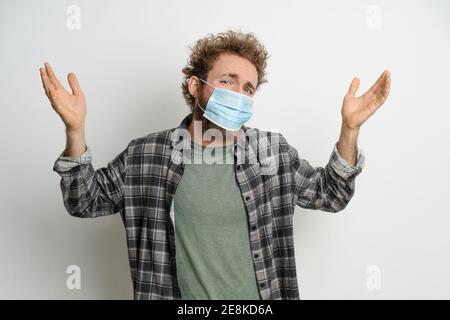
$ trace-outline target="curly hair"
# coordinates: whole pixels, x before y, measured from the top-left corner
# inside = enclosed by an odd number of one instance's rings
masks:
[[[183,95],[192,112],[195,105],[195,99],[190,93],[188,89],[188,81],[191,76],[195,76],[206,79],[208,73],[212,68],[214,63],[220,54],[225,53],[233,53],[250,61],[256,68],[258,75],[257,90],[262,83],[268,82],[265,78],[266,74],[267,59],[269,58],[269,54],[263,45],[258,40],[253,33],[244,33],[237,31],[228,30],[217,34],[209,34],[205,37],[197,41],[194,47],[188,47],[191,51],[187,64],[182,70],[184,77],[181,87]]]

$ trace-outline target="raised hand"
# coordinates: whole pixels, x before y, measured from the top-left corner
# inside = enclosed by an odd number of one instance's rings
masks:
[[[42,82],[46,95],[50,101],[51,105],[58,115],[60,116],[64,123],[67,131],[83,131],[84,127],[87,110],[85,97],[80,88],[76,75],[73,73],[69,73],[67,77],[72,93],[66,91],[57,78],[50,64],[46,63],[45,62],[44,67],[40,67],[40,71]]]
[[[358,90],[360,82],[358,78],[354,78],[345,97],[344,96],[343,106],[341,111],[344,127],[351,130],[359,129],[362,124],[373,114],[377,111],[380,106],[384,103],[389,94],[391,80],[389,71],[385,70],[369,90],[362,95],[358,97],[355,96],[357,90]]]

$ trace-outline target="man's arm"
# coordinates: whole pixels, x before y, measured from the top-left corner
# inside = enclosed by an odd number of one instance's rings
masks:
[[[60,155],[56,160],[52,169],[61,176],[60,185],[63,197],[64,205],[70,215],[82,218],[93,218],[108,215],[115,214],[123,208],[123,188],[125,179],[129,146],[125,149],[104,167],[94,170],[92,163],[92,154],[89,146],[86,146],[86,151],[77,157],[72,157],[64,156],[65,150]]]
[[[349,202],[355,192],[355,177],[361,172],[365,162],[365,157],[362,151],[357,145],[357,139],[361,125],[380,108],[389,95],[391,79],[389,70],[385,70],[367,92],[360,96],[355,96],[360,84],[359,78],[353,78],[347,93],[344,98],[341,112],[342,118],[342,124],[339,140],[335,145],[329,161],[325,167],[313,167],[305,160],[300,158],[295,148],[289,146],[290,163],[295,185],[294,202],[304,208],[335,212],[342,210]]]
[[[61,177],[60,185],[62,192],[65,207],[71,215],[79,217],[94,217],[108,215],[118,212],[123,206],[123,196],[122,191],[125,178],[127,163],[128,147],[105,166],[95,171],[91,163],[92,157],[89,147],[85,145],[84,131],[87,109],[85,96],[74,73],[69,73],[67,77],[71,90],[70,92],[65,89],[57,78],[50,64],[46,63],[40,69],[40,73],[43,87],[52,107],[61,118],[66,128],[66,147],[54,164],[53,168]]]
[[[355,96],[359,87],[360,81],[356,76],[352,81],[346,94],[344,97],[341,111],[342,121],[341,131],[338,145],[338,149],[342,157],[354,166],[356,161],[357,140],[360,128],[364,122],[378,110],[384,103],[389,95],[391,79],[389,70],[385,70],[371,87],[365,93],[360,96]]]
[[[291,172],[295,186],[295,190],[293,199],[295,204],[307,209],[320,210],[330,212],[337,212],[343,210],[347,205],[353,196],[355,191],[355,177],[360,174],[365,164],[365,156],[361,148],[357,148],[357,162],[355,166],[344,159],[340,154],[335,143],[329,160],[325,167],[314,167],[306,160],[301,158],[295,148],[288,144],[288,151],[289,155]]]
[[[353,129],[353,130],[345,128],[343,124],[342,126],[340,136],[337,144],[337,148],[341,157],[351,164],[351,165],[355,166],[357,161],[357,152],[358,148],[357,146],[357,142],[359,131],[359,129]]]

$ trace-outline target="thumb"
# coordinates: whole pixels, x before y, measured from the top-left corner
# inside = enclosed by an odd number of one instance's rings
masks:
[[[348,90],[347,95],[354,97],[359,87],[360,81],[356,76],[352,81]]]
[[[79,84],[78,80],[75,74],[75,73],[72,72],[68,74],[68,81],[73,95],[79,95],[82,93]]]

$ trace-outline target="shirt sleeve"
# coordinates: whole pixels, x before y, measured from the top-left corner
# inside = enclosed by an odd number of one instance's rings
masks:
[[[290,164],[291,171],[295,185],[295,190],[293,199],[295,204],[307,209],[312,209],[330,212],[337,212],[343,210],[347,205],[353,196],[355,191],[355,179],[361,172],[365,164],[365,156],[363,151],[359,146],[357,153],[357,164],[354,166],[342,158],[338,151],[336,142],[334,146],[328,162],[324,167],[314,167],[306,160],[300,157],[297,150],[293,147],[289,145]]]
[[[360,174],[362,170],[365,165],[365,155],[362,149],[358,145],[357,150],[357,162],[355,166],[351,164],[343,158],[341,156],[338,151],[337,146],[337,141],[334,145],[333,151],[330,157],[330,163],[333,168],[337,174],[341,177],[345,179],[353,178]]]
[[[95,170],[92,164],[92,155],[90,147],[86,146],[85,152],[78,157],[65,157],[63,151],[55,161],[53,167],[53,171],[57,172],[61,178],[60,184],[64,205],[70,215],[83,218],[88,217],[92,218],[101,216],[110,215],[119,212],[123,207],[123,187],[126,173],[128,152],[128,146],[104,167]]]
[[[78,157],[70,157],[64,156],[64,154],[65,150],[62,151],[57,159],[54,164],[53,171],[60,172],[65,172],[81,164],[87,164],[92,161],[92,156],[91,149],[86,144],[85,151],[85,152]]]

